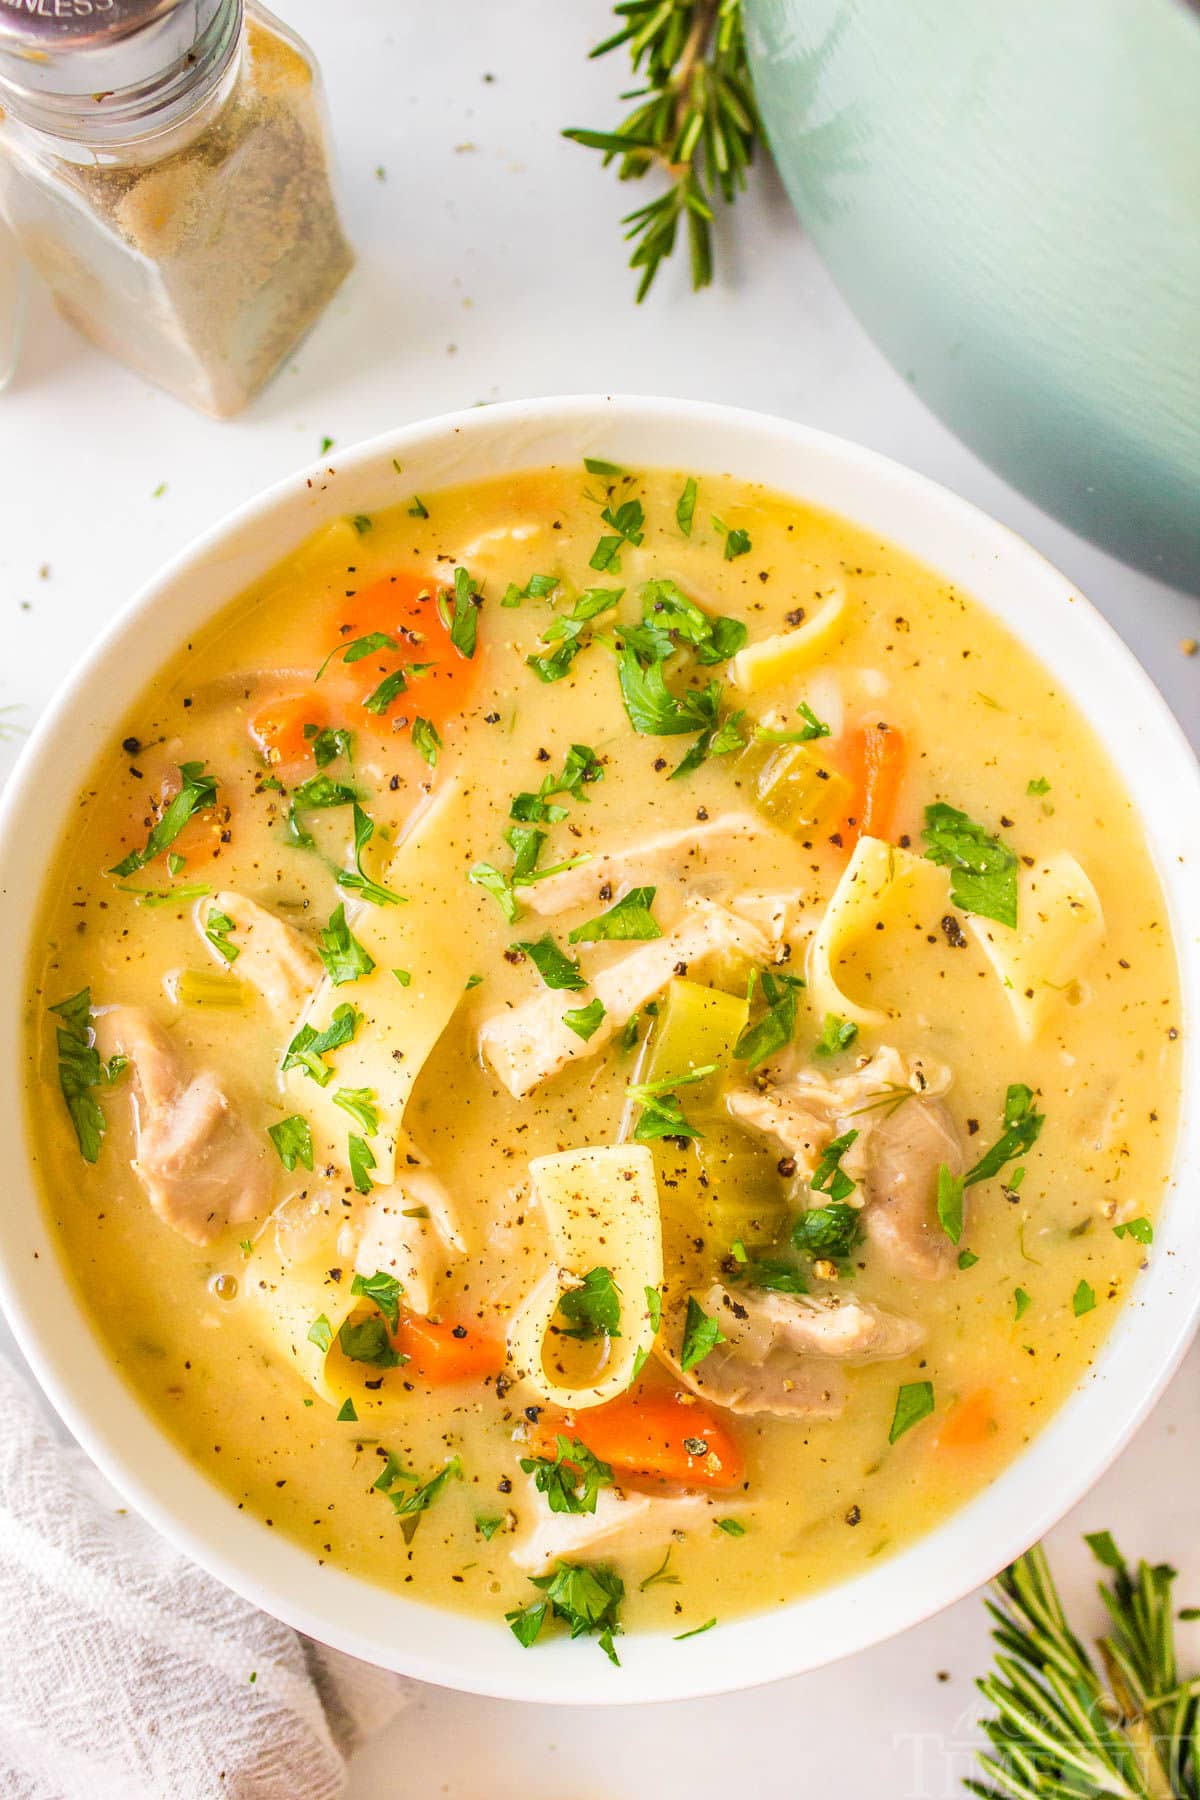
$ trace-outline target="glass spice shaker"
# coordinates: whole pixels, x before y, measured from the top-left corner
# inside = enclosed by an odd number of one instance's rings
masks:
[[[244,407],[315,321],[353,263],[332,190],[330,152],[317,68],[306,46],[253,0],[0,0],[0,206],[28,259],[48,283],[61,310],[84,335],[138,373],[206,413],[227,417]]]

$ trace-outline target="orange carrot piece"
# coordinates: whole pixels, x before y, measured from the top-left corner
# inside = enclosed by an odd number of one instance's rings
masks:
[[[554,1456],[557,1435],[576,1439],[597,1457],[622,1474],[721,1489],[737,1487],[744,1478],[744,1458],[734,1435],[712,1410],[689,1397],[639,1391],[599,1407],[555,1417],[543,1412],[535,1439],[540,1454]]]
[[[263,758],[273,766],[298,764],[312,756],[312,736],[330,723],[330,710],[324,699],[316,694],[306,693],[283,696],[265,705],[256,712],[249,722],[249,734]],[[314,728],[306,735],[305,726]]]
[[[947,1413],[938,1432],[937,1441],[939,1448],[953,1450],[972,1450],[980,1448],[997,1434],[1000,1428],[992,1393],[988,1388],[980,1388],[963,1397]]]
[[[905,770],[907,750],[904,734],[895,727],[879,724],[859,728],[847,733],[843,768],[853,784],[853,796],[840,829],[844,846],[852,850],[861,836],[868,836],[888,840],[892,834],[894,817]]]
[[[409,1358],[406,1370],[436,1386],[449,1385],[496,1374],[504,1367],[505,1351],[503,1339],[475,1325],[445,1321],[435,1322],[413,1313],[402,1313],[395,1339],[397,1348]]]
[[[438,582],[413,572],[399,572],[374,583],[339,604],[332,623],[332,642],[347,646],[376,632],[390,637],[393,647],[376,651],[348,664],[336,656],[326,678],[354,694],[359,726],[393,732],[395,718],[422,716],[437,725],[466,707],[476,683],[479,658],[465,659],[453,645],[437,604]],[[407,689],[377,714],[364,705],[390,675],[408,665],[419,665],[420,672],[409,676]]]

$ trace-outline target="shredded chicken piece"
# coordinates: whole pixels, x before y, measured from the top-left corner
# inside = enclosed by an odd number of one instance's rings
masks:
[[[683,1304],[671,1308],[655,1351],[690,1391],[736,1413],[816,1420],[840,1417],[846,1402],[845,1362],[888,1359],[905,1355],[924,1339],[919,1324],[852,1297],[789,1295],[749,1289],[733,1293],[718,1282],[707,1292],[702,1305],[709,1317],[716,1318],[725,1340],[692,1369],[684,1372],[680,1358],[686,1310]]]
[[[485,1020],[480,1033],[480,1050],[506,1089],[519,1099],[571,1062],[597,1054],[640,1007],[660,992],[681,965],[687,968],[718,951],[736,951],[756,961],[764,960],[769,947],[758,928],[714,902],[696,897],[688,902],[683,920],[672,933],[642,944],[596,974],[588,992],[601,1000],[606,1013],[599,1027],[586,1042],[561,1021],[568,1004],[584,1006],[589,994],[572,994],[569,1003],[561,991],[543,990],[508,1011],[495,1014]]]
[[[533,1518],[533,1525],[515,1535],[510,1552],[512,1563],[532,1575],[542,1573],[560,1558],[595,1557],[617,1550],[621,1555],[666,1544],[675,1534],[705,1527],[719,1514],[715,1502],[705,1494],[650,1495],[613,1487],[599,1491],[594,1514],[548,1514],[530,1479],[528,1512]],[[720,1517],[739,1510],[725,1498],[720,1505]]]
[[[755,1290],[732,1292],[716,1283],[703,1301],[706,1313],[717,1318],[728,1343],[755,1361],[781,1346],[801,1354],[868,1361],[885,1360],[906,1355],[924,1340],[925,1330],[918,1322],[886,1311],[856,1296],[835,1294],[816,1297]]]
[[[865,1229],[899,1273],[929,1280],[949,1272],[955,1261],[954,1246],[939,1225],[935,1211],[938,1168],[943,1162],[954,1175],[963,1169],[962,1145],[952,1118],[937,1096],[947,1091],[952,1076],[944,1065],[906,1057],[885,1045],[850,1074],[829,1078],[807,1067],[774,1086],[737,1088],[727,1096],[728,1111],[736,1121],[772,1140],[796,1164],[797,1173],[809,1180],[831,1140],[853,1129],[858,1135],[841,1160],[842,1169],[861,1186],[851,1203],[864,1206]]]
[[[437,1287],[450,1266],[465,1249],[465,1242],[456,1223],[450,1193],[430,1169],[410,1168],[392,1185],[374,1189],[358,1221],[344,1225],[338,1241],[340,1255],[353,1258],[356,1272],[367,1275],[382,1271],[400,1280],[407,1308],[426,1317],[433,1309]]]
[[[707,862],[740,850],[748,842],[780,835],[774,829],[748,812],[729,812],[710,820],[657,834],[617,851],[605,853],[542,881],[518,887],[516,896],[538,914],[551,915],[591,902],[599,907],[608,903],[600,890],[617,887],[634,877],[661,868],[681,881],[689,880]]]
[[[867,1202],[863,1218],[869,1236],[899,1273],[925,1280],[941,1278],[955,1267],[958,1252],[936,1217],[936,1198],[939,1167],[944,1164],[953,1176],[962,1173],[964,1160],[960,1136],[946,1108],[936,1099],[912,1099],[878,1121],[868,1141],[864,1186]]]
[[[223,890],[201,904],[196,912],[201,929],[210,912],[224,913],[232,921],[238,953],[236,972],[256,987],[275,1013],[295,1017],[309,1001],[323,973],[321,961],[305,936],[268,909],[232,890]]]
[[[105,1055],[122,1054],[132,1063],[135,1087],[136,1156],[133,1165],[157,1217],[196,1244],[208,1244],[229,1224],[242,1223],[267,1209],[272,1181],[265,1149],[234,1109],[214,1074],[207,1069],[190,1076],[168,1035],[145,1010],[135,1007],[115,1007],[96,1016],[97,1038]]]

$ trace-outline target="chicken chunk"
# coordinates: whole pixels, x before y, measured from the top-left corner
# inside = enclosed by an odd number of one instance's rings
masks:
[[[532,1575],[542,1573],[561,1558],[596,1557],[612,1554],[625,1554],[666,1544],[675,1534],[706,1527],[718,1514],[713,1500],[701,1494],[651,1495],[610,1487],[598,1492],[594,1514],[549,1514],[530,1481],[528,1510],[533,1516],[533,1524],[516,1535],[509,1554],[514,1565]],[[720,1505],[720,1516],[727,1516],[738,1509],[725,1498]]]
[[[215,1075],[207,1069],[190,1075],[169,1036],[144,1009],[118,1006],[96,1016],[96,1031],[105,1056],[124,1055],[132,1065],[135,1089],[136,1154],[133,1165],[157,1218],[200,1246],[211,1242],[229,1224],[241,1223],[265,1211],[270,1202],[271,1174],[264,1148],[233,1107]]]
[[[762,931],[721,905],[699,898],[691,900],[677,929],[661,938],[644,943],[596,973],[588,994],[571,995],[574,1005],[583,1006],[591,995],[600,999],[606,1011],[599,1027],[586,1041],[563,1023],[562,1016],[567,1004],[561,991],[544,990],[509,1010],[486,1019],[480,1033],[480,1051],[508,1092],[519,1098],[562,1069],[568,1062],[597,1054],[640,1007],[662,990],[681,964],[688,967],[719,951],[735,951],[760,962],[769,953]]]
[[[915,1322],[852,1297],[828,1296],[819,1298],[751,1290],[733,1292],[715,1283],[703,1298],[703,1310],[718,1323],[724,1340],[690,1371],[683,1370],[680,1355],[686,1311],[681,1305],[672,1309],[655,1349],[684,1385],[699,1396],[737,1413],[813,1420],[838,1418],[846,1403],[846,1382],[842,1367],[847,1361],[866,1362],[905,1356],[923,1340],[924,1330]]]
[[[707,1295],[703,1306],[710,1317],[716,1317],[728,1343],[746,1356],[758,1361],[780,1347],[805,1355],[871,1361],[886,1360],[906,1355],[922,1342],[926,1333],[918,1322],[886,1311],[855,1296],[827,1295],[818,1297],[751,1290],[734,1294],[717,1283]]]
[[[238,950],[237,973],[256,987],[275,1013],[294,1018],[309,1001],[323,973],[321,961],[306,937],[271,911],[233,890],[223,890],[201,904],[197,914],[202,927],[211,912],[224,913],[233,923],[233,941]]]
[[[551,915],[591,902],[602,905],[601,889],[614,888],[634,877],[661,869],[685,881],[712,859],[729,858],[748,842],[778,836],[774,829],[747,812],[731,812],[681,829],[662,832],[622,849],[592,857],[589,861],[538,882],[517,888],[517,897],[538,914]]]
[[[339,1237],[339,1254],[353,1258],[355,1271],[367,1276],[380,1271],[399,1279],[408,1309],[425,1316],[432,1312],[437,1287],[450,1265],[466,1247],[456,1223],[450,1194],[429,1169],[411,1168],[393,1185],[374,1189],[358,1224],[347,1223]]]
[[[964,1162],[961,1140],[950,1114],[938,1099],[913,1097],[876,1122],[867,1145],[864,1186],[866,1205],[863,1217],[869,1238],[899,1273],[923,1280],[937,1279],[953,1271],[958,1252],[936,1217],[936,1198],[939,1167],[944,1164],[953,1176],[962,1173]]]

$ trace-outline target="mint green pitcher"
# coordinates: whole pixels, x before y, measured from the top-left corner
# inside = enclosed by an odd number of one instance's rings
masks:
[[[852,308],[915,391],[978,453],[1049,511],[1134,564],[1200,592],[1200,8],[1186,0],[745,0],[753,73],[772,149],[796,209]]]

